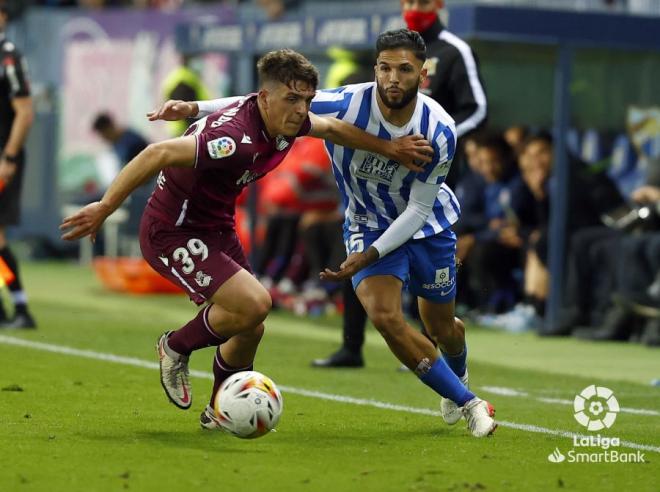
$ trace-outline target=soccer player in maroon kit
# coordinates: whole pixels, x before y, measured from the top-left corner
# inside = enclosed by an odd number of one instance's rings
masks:
[[[157,343],[161,372],[161,383],[169,400],[182,410],[190,408],[192,400],[188,371],[189,356],[194,350],[217,345],[213,366],[215,380],[210,402],[199,419],[204,428],[218,427],[212,408],[213,399],[222,382],[233,373],[251,369],[257,348],[264,331],[263,323],[271,307],[270,295],[253,275],[235,231],[234,216],[235,201],[244,187],[273,169],[284,159],[296,137],[308,135],[329,140],[343,146],[378,152],[411,168],[416,167],[414,161],[428,162],[432,149],[423,137],[411,136],[393,141],[381,140],[335,118],[320,118],[308,112],[318,84],[318,72],[306,58],[291,50],[278,50],[265,55],[258,62],[259,92],[238,99],[233,104],[194,122],[182,137],[150,145],[122,169],[100,202],[91,203],[62,221],[63,239],[72,240],[88,236],[93,239],[104,221],[134,189],[160,171],[157,185],[144,212],[140,229],[140,243],[144,258],[160,274],[182,287],[196,305],[207,304],[196,317],[178,330],[165,332]]]

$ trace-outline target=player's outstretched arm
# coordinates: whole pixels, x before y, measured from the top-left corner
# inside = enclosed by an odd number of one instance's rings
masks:
[[[147,116],[150,121],[162,120],[171,121],[176,121],[191,118],[200,118],[233,104],[242,98],[242,96],[234,96],[230,97],[204,101],[194,101],[188,102],[180,100],[168,100],[159,108],[148,113]]]
[[[420,135],[413,135],[390,140],[381,139],[358,128],[353,125],[332,117],[321,117],[311,113],[309,114],[312,124],[310,136],[324,139],[345,147],[364,150],[382,155],[401,164],[412,171],[423,172],[423,167],[419,164],[431,162],[433,154],[433,150],[429,142]]]
[[[69,240],[74,240],[87,236],[94,240],[97,232],[106,218],[116,210],[130,193],[162,169],[172,166],[183,167],[193,167],[195,163],[196,149],[196,141],[194,136],[187,136],[149,145],[124,167],[113,181],[101,200],[87,205],[73,215],[65,218],[60,226],[63,232],[62,239]]]
[[[199,108],[196,102],[188,102],[180,100],[168,100],[158,109],[148,112],[146,116],[151,121],[161,120],[172,121],[176,121],[196,117],[199,111]]]

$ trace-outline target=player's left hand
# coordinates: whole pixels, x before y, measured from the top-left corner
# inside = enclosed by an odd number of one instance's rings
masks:
[[[390,141],[386,149],[385,156],[399,163],[414,172],[424,172],[423,166],[427,163],[431,162],[433,157],[433,149],[428,141],[421,135],[407,135],[409,136],[400,137]]]
[[[338,281],[349,278],[378,259],[378,252],[375,248],[371,247],[364,252],[351,253],[343,263],[341,264],[338,273],[327,268],[319,274],[321,280],[328,281]]]
[[[71,229],[62,235],[62,239],[67,240],[74,240],[89,236],[93,243],[97,233],[105,219],[109,216],[112,211],[108,206],[101,202],[93,202],[84,207],[73,215],[65,218],[59,228],[63,231]]]

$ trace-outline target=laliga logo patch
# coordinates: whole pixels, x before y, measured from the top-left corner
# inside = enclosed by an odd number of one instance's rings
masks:
[[[222,137],[208,142],[207,146],[210,157],[214,159],[219,159],[228,157],[234,154],[237,146],[235,142],[232,138],[228,137]]]
[[[583,391],[574,398],[574,416],[578,423],[584,426],[590,431],[597,431],[605,428],[609,428],[613,425],[620,409],[618,402],[609,388],[592,385],[582,390]]]

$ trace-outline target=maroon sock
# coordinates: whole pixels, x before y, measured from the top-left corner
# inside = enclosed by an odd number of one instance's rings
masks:
[[[227,340],[217,334],[212,330],[208,321],[208,314],[212,304],[210,304],[199,312],[197,316],[181,328],[170,335],[167,341],[168,346],[174,351],[185,356],[189,356],[192,351],[211,346],[217,346]]]
[[[220,347],[218,347],[215,355],[213,364],[214,382],[213,390],[211,395],[210,404],[213,408],[215,396],[222,383],[229,377],[237,372],[253,370],[253,364],[242,368],[236,368],[229,365],[224,361],[220,352]]]

